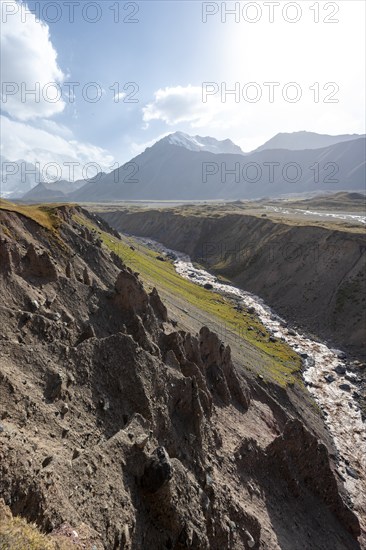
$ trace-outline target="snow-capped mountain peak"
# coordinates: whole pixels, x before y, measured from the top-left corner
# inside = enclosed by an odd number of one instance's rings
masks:
[[[228,153],[235,154],[244,154],[240,147],[236,145],[229,139],[223,140],[221,141],[211,137],[191,136],[183,132],[178,131],[167,136],[161,140],[173,145],[180,146],[192,151],[201,151],[210,152],[216,154]]]

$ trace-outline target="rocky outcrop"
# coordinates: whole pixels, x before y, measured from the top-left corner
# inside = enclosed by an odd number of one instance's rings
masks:
[[[13,270],[13,264],[11,254],[11,245],[9,241],[5,239],[0,239],[0,270],[4,273],[11,273]]]
[[[149,302],[148,296],[141,283],[133,272],[128,267],[119,273],[115,286],[115,292],[116,290],[115,302],[121,309],[141,315],[145,315],[147,311],[147,307]]]
[[[220,340],[217,334],[210,331],[207,327],[203,327],[200,331],[199,338],[200,354],[204,367],[204,371],[208,380],[210,385],[214,388],[217,394],[225,405],[234,400],[244,407],[247,411],[250,401],[249,392],[247,384],[239,378],[231,359],[231,354],[230,347],[223,344]]]
[[[292,493],[297,497],[301,495],[303,486],[317,496],[340,520],[354,537],[358,537],[360,533],[360,525],[355,515],[345,504],[339,494],[335,475],[331,468],[327,448],[312,435],[299,420],[291,420],[286,423],[283,433],[272,442],[267,448],[267,457],[271,468],[277,469],[285,480]]]
[[[164,447],[158,447],[153,452],[150,459],[145,466],[144,472],[141,478],[141,485],[144,490],[150,493],[155,493],[170,481],[173,475],[173,468],[167,452]]]
[[[29,244],[27,252],[23,259],[23,276],[31,276],[51,281],[55,281],[58,279],[58,275],[57,270],[55,265],[52,261],[49,253],[45,251],[40,254],[37,253],[33,244]]]
[[[149,293],[149,298],[150,304],[155,314],[158,319],[165,322],[168,319],[167,310],[165,306],[161,300],[159,295],[155,287],[154,287],[150,294]]]

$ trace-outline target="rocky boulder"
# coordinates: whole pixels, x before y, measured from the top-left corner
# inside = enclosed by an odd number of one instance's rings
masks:
[[[23,259],[23,276],[33,276],[39,278],[45,279],[51,281],[55,281],[58,279],[58,275],[57,270],[55,265],[52,261],[49,253],[45,251],[40,254],[37,253],[33,244],[30,244],[28,247],[27,252]]]
[[[168,454],[164,447],[157,447],[152,454],[150,459],[145,467],[143,475],[141,479],[141,485],[143,489],[150,493],[156,493],[161,488],[169,482],[173,475],[173,468]]]

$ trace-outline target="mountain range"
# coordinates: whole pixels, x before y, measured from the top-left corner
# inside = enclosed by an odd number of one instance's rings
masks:
[[[365,179],[365,136],[356,134],[335,136],[317,134],[310,132],[280,133],[252,152],[246,153],[229,139],[221,141],[211,137],[190,136],[182,132],[175,132],[163,138],[134,158],[109,174],[103,174],[91,181],[80,180],[71,184],[65,181],[49,184],[41,183],[23,195],[23,200],[40,202],[45,201],[99,202],[121,200],[219,200],[251,199],[312,192],[337,191],[364,191]]]

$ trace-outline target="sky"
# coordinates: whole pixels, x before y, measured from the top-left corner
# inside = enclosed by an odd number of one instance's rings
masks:
[[[365,4],[362,0],[314,1],[310,0],[286,1],[201,2],[197,0],[124,2],[116,0],[93,1],[83,0],[31,1],[1,0],[1,154],[9,160],[23,159],[46,167],[47,175],[60,172],[51,164],[56,162],[66,180],[92,176],[98,168],[108,171],[128,161],[163,136],[178,130],[193,135],[210,136],[220,139],[230,138],[246,152],[254,149],[278,133],[304,130],[330,134],[365,133]]]

